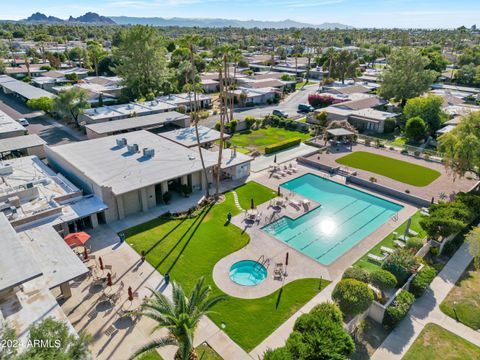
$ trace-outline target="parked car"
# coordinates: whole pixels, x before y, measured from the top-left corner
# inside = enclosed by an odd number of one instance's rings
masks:
[[[29,123],[25,118],[20,118],[22,119],[18,119],[17,122],[21,124],[22,126],[26,127],[30,124]]]
[[[311,105],[307,104],[299,104],[298,107],[298,111],[301,112],[308,113],[314,111],[314,109]]]
[[[275,115],[280,117],[287,118],[289,117],[288,113],[285,112],[281,110],[277,109],[276,109],[272,111],[272,115]]]

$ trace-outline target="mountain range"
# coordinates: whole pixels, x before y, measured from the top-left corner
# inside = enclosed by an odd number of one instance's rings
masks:
[[[209,27],[213,28],[234,27],[238,27],[250,29],[253,28],[270,28],[274,29],[291,28],[306,28],[329,29],[348,29],[353,27],[338,23],[323,23],[318,25],[300,22],[289,19],[278,21],[242,20],[215,18],[210,19],[202,18],[182,18],[176,17],[172,18],[152,17],[111,16],[111,17],[102,16],[96,13],[90,12],[76,18],[71,16],[66,20],[61,19],[53,16],[48,16],[42,13],[38,12],[21,21],[32,23],[70,23],[103,24],[136,25],[136,24],[157,26],[164,27],[170,26],[187,27]]]
[[[240,20],[215,18],[210,19],[194,18],[180,18],[176,17],[172,18],[152,17],[139,17],[117,16],[111,16],[110,19],[121,25],[133,25],[137,24],[159,26],[199,27],[211,27],[218,28],[229,27],[258,28],[271,28],[275,29],[288,28],[297,28],[340,29],[347,29],[353,27],[338,23],[324,23],[317,25],[299,22],[289,19],[281,21]]]
[[[116,24],[113,20],[107,17],[92,12],[88,12],[81,16],[75,18],[75,17],[70,16],[68,20],[64,20],[56,17],[46,15],[42,13],[38,12],[33,14],[29,17],[23,21],[31,23],[77,23],[100,24]]]

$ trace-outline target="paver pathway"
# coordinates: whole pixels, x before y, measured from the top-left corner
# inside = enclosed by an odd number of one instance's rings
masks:
[[[231,192],[232,192],[234,199],[235,206],[242,212],[245,210],[241,207],[241,206],[239,202],[238,196],[236,192],[237,191],[232,190]]]
[[[372,356],[372,360],[401,360],[405,354],[423,329],[427,323],[435,323],[473,343],[480,346],[480,333],[471,329],[442,313],[439,306],[445,298],[471,262],[472,258],[468,251],[468,244],[464,243],[460,248],[448,262],[438,276],[434,279],[426,293],[420,298],[416,300],[406,317],[390,334]]]

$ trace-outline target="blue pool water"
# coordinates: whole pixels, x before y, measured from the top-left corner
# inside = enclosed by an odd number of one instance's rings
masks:
[[[288,191],[292,191],[321,204],[321,207],[311,211],[294,220],[285,216],[264,227],[263,230],[286,244],[325,265],[330,264],[364,238],[375,230],[395,214],[403,208],[397,204],[312,174],[307,174],[280,185]]]
[[[261,264],[256,261],[250,260],[244,260],[236,263],[231,266],[230,271],[230,276],[231,280],[240,285],[249,286],[253,286],[258,284],[264,281],[267,276],[267,269]]]

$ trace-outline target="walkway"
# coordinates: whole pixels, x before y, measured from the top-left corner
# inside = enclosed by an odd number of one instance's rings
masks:
[[[407,316],[390,334],[372,356],[372,360],[401,360],[405,354],[423,329],[426,324],[431,323],[435,323],[477,345],[480,346],[480,334],[473,330],[442,313],[439,307],[450,291],[461,276],[472,260],[472,258],[468,251],[468,244],[464,243],[454,255],[439,274],[433,281],[426,293],[419,299],[415,301]]]

